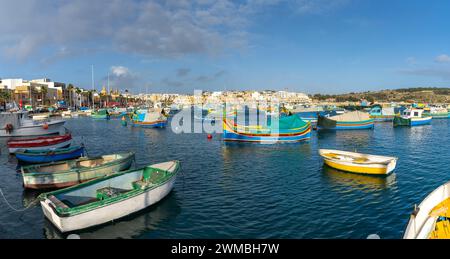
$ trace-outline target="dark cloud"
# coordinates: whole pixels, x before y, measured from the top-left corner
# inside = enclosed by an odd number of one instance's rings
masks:
[[[190,73],[191,69],[187,68],[181,68],[177,70],[177,76],[180,77],[184,77],[188,75]]]
[[[201,83],[203,83],[210,82],[215,80],[223,76],[226,72],[224,70],[220,70],[212,75],[203,75],[199,76],[194,80]]]
[[[165,86],[174,87],[180,87],[184,85],[184,83],[179,81],[172,80],[168,78],[164,78],[162,81],[162,82]]]
[[[207,0],[169,0],[165,1],[153,0],[144,1],[138,0],[63,0],[59,1],[47,0],[1,0],[0,15],[4,21],[0,23],[0,51],[8,57],[19,60],[28,60],[32,55],[47,53],[51,49],[57,53],[49,55],[58,58],[64,58],[72,55],[67,53],[58,53],[62,47],[71,53],[88,53],[88,48],[120,51],[130,54],[137,54],[149,57],[175,57],[199,53],[216,55],[230,48],[246,48],[249,36],[248,31],[252,15],[273,6],[288,2],[303,13],[326,9],[343,4],[344,0],[321,0],[317,1],[307,0],[248,0],[242,1],[220,0],[213,1]]]

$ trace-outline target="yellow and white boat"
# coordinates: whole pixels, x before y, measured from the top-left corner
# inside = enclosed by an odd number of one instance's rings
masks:
[[[410,219],[403,237],[405,239],[450,239],[450,182],[445,183],[447,184],[442,185],[429,194],[414,211],[411,215]]]
[[[396,167],[397,157],[391,157],[383,156],[364,154],[337,150],[323,149],[319,149],[319,153],[324,159],[324,163],[329,166],[336,169],[349,172],[362,174],[379,175],[387,175],[393,171]]]

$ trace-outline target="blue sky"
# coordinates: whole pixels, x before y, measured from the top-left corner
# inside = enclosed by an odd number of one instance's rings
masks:
[[[192,93],[194,89],[212,90],[267,89],[298,91],[309,93],[337,93],[407,87],[427,86],[446,87],[450,85],[450,2],[445,0],[424,1],[414,0],[245,0],[238,1],[186,0],[149,1],[137,0],[61,0],[2,0],[0,15],[3,21],[0,25],[0,78],[19,77],[29,79],[45,77],[87,88],[91,88],[91,63],[95,70],[95,84],[97,89],[104,85],[109,72],[111,86],[136,92],[169,92]]]

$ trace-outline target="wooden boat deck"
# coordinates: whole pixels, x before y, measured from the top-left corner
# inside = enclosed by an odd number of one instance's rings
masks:
[[[447,198],[435,207],[434,207],[430,213],[431,218],[432,217],[437,217],[436,223],[435,224],[434,229],[430,234],[429,238],[432,239],[450,239],[450,210],[449,212],[450,204],[450,198]]]

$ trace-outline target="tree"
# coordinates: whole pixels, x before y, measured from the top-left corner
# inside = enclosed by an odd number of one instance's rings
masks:
[[[6,90],[1,90],[0,93],[0,101],[3,105],[5,111],[6,109],[6,103],[10,100],[11,96],[11,95],[10,91]]]
[[[45,98],[48,92],[48,90],[46,86],[42,86],[40,90],[42,103],[43,107],[45,104]]]

